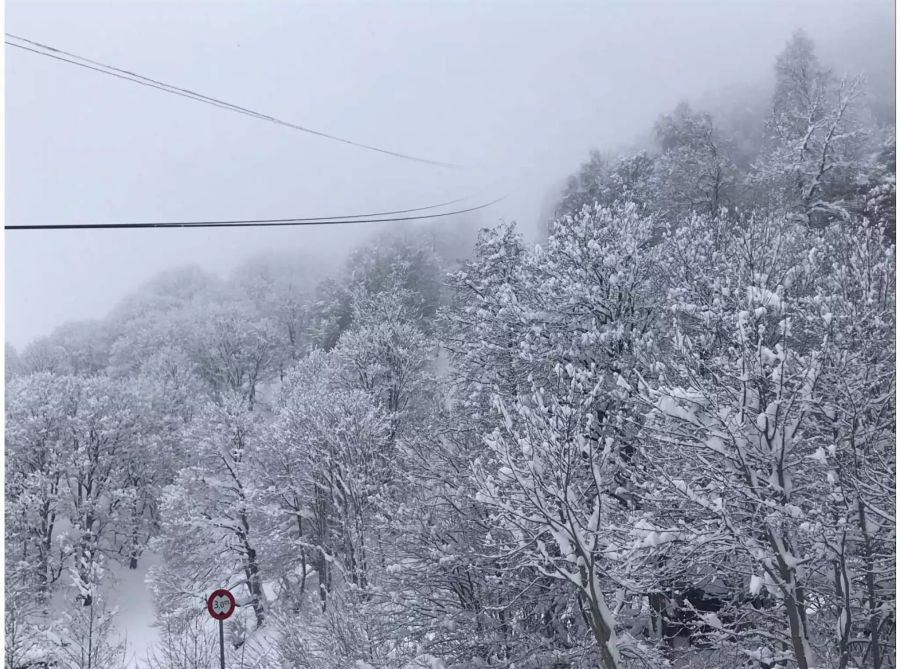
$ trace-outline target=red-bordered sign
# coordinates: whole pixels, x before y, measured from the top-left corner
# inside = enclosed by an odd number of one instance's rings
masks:
[[[227,589],[217,589],[209,595],[207,602],[207,608],[209,613],[213,618],[221,621],[231,617],[236,607],[235,597]]]

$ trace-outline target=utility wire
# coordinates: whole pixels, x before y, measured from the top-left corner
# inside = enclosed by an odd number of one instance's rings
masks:
[[[287,222],[338,222],[351,219],[366,219],[379,216],[389,216],[431,210],[473,199],[477,195],[488,189],[484,188],[470,195],[437,204],[413,208],[360,214],[313,217],[297,217],[270,219],[244,219],[176,222],[184,227],[215,224],[222,225],[253,224]],[[24,229],[36,226],[21,225],[13,227],[7,227],[7,229]],[[75,227],[79,224],[69,224],[59,227]],[[124,225],[144,225],[139,223],[129,223]]]
[[[410,221],[439,218],[467,213],[485,209],[505,199],[504,196],[483,204],[463,209],[433,214],[402,217],[371,218],[353,217],[325,219],[296,218],[292,219],[265,219],[230,221],[178,222],[110,223],[100,224],[69,224],[21,225],[5,225],[4,230],[49,230],[72,229],[109,229],[152,228],[207,228],[306,226]]]
[[[107,70],[126,75],[127,80],[138,79],[151,84],[155,87],[161,87],[166,91],[174,91],[192,98],[210,102],[216,106],[221,106],[262,119],[269,120],[265,115],[186,89],[182,88],[127,70],[113,66],[32,40],[6,32],[6,36],[31,45],[44,51],[30,50],[36,53],[44,55],[43,51],[51,52],[62,55],[103,68],[102,72],[108,74]],[[6,41],[9,45],[22,47]]]
[[[97,61],[10,33],[6,33],[6,37],[33,45],[29,47],[6,39],[5,43],[10,46],[121,79],[177,95],[223,109],[273,123],[296,130],[353,146],[407,160],[440,167],[456,169],[466,169],[457,164],[433,160],[393,151],[351,140],[286,121],[183,88],[172,85]]]

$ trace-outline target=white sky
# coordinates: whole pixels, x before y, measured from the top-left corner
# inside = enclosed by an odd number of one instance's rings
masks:
[[[6,47],[6,220],[8,224],[69,223],[329,215],[420,206],[464,195],[498,179],[516,188],[511,198],[482,216],[485,225],[505,217],[532,231],[553,187],[578,166],[591,147],[620,147],[648,129],[657,115],[679,102],[737,83],[757,83],[768,78],[776,55],[795,28],[802,27],[828,52],[851,48],[845,60],[856,68],[893,59],[893,4],[887,0],[647,2],[482,1],[402,2],[44,2],[7,2],[6,31],[318,129],[394,150],[478,167],[466,175],[406,162],[305,135]],[[361,234],[357,228],[251,230],[170,230],[7,232],[6,237],[6,340],[19,347],[68,320],[100,317],[143,281],[171,266],[193,263],[225,273],[250,254],[268,249],[305,248],[317,255],[338,255]]]

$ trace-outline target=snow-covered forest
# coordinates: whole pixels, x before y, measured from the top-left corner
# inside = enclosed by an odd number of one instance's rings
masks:
[[[450,222],[399,229],[359,245],[340,270],[325,278],[310,259],[289,254],[250,261],[226,279],[188,268],[161,275],[99,321],[70,324],[6,357],[6,669],[111,669],[127,662],[114,574],[144,569],[154,602],[156,640],[141,664],[149,669],[205,669],[218,665],[218,633],[205,608],[208,593],[225,586],[237,596],[238,611],[226,624],[227,666],[245,669],[546,669],[667,667],[841,669],[895,667],[895,127],[874,111],[864,81],[823,67],[809,38],[797,32],[774,62],[774,88],[756,105],[711,113],[684,103],[657,119],[649,146],[616,156],[595,152],[571,178],[539,243],[530,245],[512,223],[483,229],[474,241]]]

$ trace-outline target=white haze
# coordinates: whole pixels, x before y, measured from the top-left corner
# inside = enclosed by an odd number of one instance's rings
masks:
[[[390,3],[162,2],[29,2],[7,3],[7,31],[334,134],[400,151],[474,167],[463,173],[406,162],[296,132],[7,48],[7,224],[24,224],[216,219],[331,215],[421,206],[465,195],[496,183],[492,192],[512,186],[512,197],[480,215],[483,225],[514,219],[532,233],[553,200],[554,190],[594,147],[613,148],[629,144],[681,99],[715,98],[729,84],[761,87],[768,81],[775,56],[795,28],[805,29],[836,68],[866,70],[877,93],[892,85],[894,71],[872,70],[872,63],[892,62],[893,19],[891,2],[499,2]],[[234,269],[250,254],[277,249],[306,250],[312,257],[337,260],[370,229],[351,227],[319,228],[11,232],[6,235],[6,339],[19,347],[68,320],[101,317],[123,297],[158,272],[177,265],[195,264],[222,274]]]

